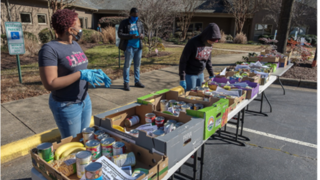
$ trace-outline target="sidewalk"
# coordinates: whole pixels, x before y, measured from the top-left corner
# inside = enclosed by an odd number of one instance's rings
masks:
[[[49,94],[40,96],[29,98],[1,104],[1,115],[2,119],[1,124],[1,146],[43,132],[57,127],[54,120],[48,105]],[[163,69],[141,74],[141,81],[147,88],[139,88],[131,87],[131,91],[127,92],[122,90],[123,86],[123,80],[121,79],[114,80],[110,88],[99,87],[94,89],[89,89],[89,93],[92,103],[92,114],[94,115],[134,101],[139,97],[162,89],[169,88],[169,89],[179,85],[178,66],[173,66]],[[134,81],[132,76],[129,82],[133,87]],[[213,69],[222,69],[223,67],[218,66]],[[206,69],[204,73],[207,73]]]

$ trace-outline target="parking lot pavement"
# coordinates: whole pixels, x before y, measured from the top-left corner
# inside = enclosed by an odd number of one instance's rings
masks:
[[[274,179],[286,179],[295,180],[306,179],[311,180],[317,177],[317,171],[316,124],[316,101],[317,97],[316,90],[286,87],[286,96],[282,95],[282,88],[276,85],[269,88],[266,92],[267,96],[272,104],[273,109],[272,113],[268,113],[269,117],[246,114],[245,119],[243,135],[251,140],[249,141],[243,141],[246,146],[240,146],[232,144],[218,138],[208,140],[205,147],[205,164],[203,172],[203,180],[209,180],[222,179],[231,180],[235,179],[239,180]],[[32,167],[30,154],[10,162],[1,165],[2,172],[1,179],[26,179],[31,178],[31,169]],[[182,166],[182,172],[192,175],[192,169],[188,167]],[[257,110],[258,104],[255,102],[250,105],[250,109]],[[228,124],[226,131],[235,132],[233,126]],[[268,105],[264,104],[264,112],[270,111]],[[176,176],[175,179],[185,179]]]

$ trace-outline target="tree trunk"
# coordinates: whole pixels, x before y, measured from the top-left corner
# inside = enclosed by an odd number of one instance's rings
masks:
[[[50,32],[52,41],[54,38],[55,40],[55,35],[53,34],[51,20],[50,6],[51,2],[52,1],[48,0],[48,13],[49,27]]]
[[[287,42],[288,37],[291,23],[291,19],[292,15],[293,4],[294,0],[282,0],[281,11],[279,16],[278,27],[278,34],[279,40],[277,46],[277,51],[281,53],[285,53],[286,52]]]
[[[11,16],[10,8],[9,1],[10,0],[6,0],[6,4],[8,16],[9,21],[12,21]]]

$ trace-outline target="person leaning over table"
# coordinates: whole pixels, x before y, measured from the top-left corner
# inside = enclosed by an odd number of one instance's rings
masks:
[[[142,52],[142,43],[141,39],[143,39],[144,35],[144,28],[142,22],[139,20],[138,15],[138,9],[133,7],[130,11],[130,17],[127,19],[125,19],[120,23],[118,31],[118,35],[120,39],[119,48],[120,49],[124,51],[125,57],[125,61],[123,71],[124,86],[124,90],[129,91],[130,91],[129,82],[130,68],[132,60],[134,61],[134,71],[135,83],[135,87],[143,88],[145,87],[140,81],[140,68]]]
[[[211,22],[203,31],[202,33],[197,36],[190,39],[184,48],[180,60],[179,67],[180,85],[187,91],[188,91],[197,86],[201,86],[204,79],[204,75],[203,71],[205,67],[206,68],[211,79],[213,76],[213,71],[212,67],[211,58],[212,44],[218,41],[221,37],[220,30],[217,24]]]
[[[96,70],[87,69],[88,59],[77,42],[81,38],[82,32],[81,26],[78,15],[75,11],[67,9],[59,10],[52,15],[52,25],[57,35],[57,39],[44,44],[39,52],[39,68],[41,80],[45,88],[51,92],[49,99],[49,106],[52,112],[62,138],[70,136],[74,137],[81,132],[83,128],[89,127],[91,119],[92,109],[90,97],[88,93],[88,82],[95,86],[94,84],[104,83],[106,87],[110,87],[111,81],[107,75],[100,69]]]

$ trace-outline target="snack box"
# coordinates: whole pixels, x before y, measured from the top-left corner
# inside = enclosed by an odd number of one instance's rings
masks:
[[[265,62],[279,62],[279,57],[249,57],[249,61],[248,59],[249,62],[255,61],[256,63],[256,61]]]
[[[203,141],[203,129],[204,119],[200,118],[194,118],[185,114],[184,112],[181,112],[178,117],[166,114],[160,112],[154,111],[152,103],[148,102],[146,105],[137,103],[130,104],[126,106],[102,113],[94,116],[95,123],[102,127],[106,129],[107,133],[115,135],[119,137],[142,147],[152,152],[156,152],[160,154],[166,155],[169,159],[168,166],[170,168],[188,154],[195,148],[201,145]],[[115,125],[125,127],[124,120],[135,115],[139,116],[140,120],[138,124],[131,127],[126,127],[125,130],[128,131],[146,123],[145,116],[148,113],[153,113],[157,116],[162,116],[165,118],[165,122],[170,119],[175,121],[185,123],[173,131],[169,133],[162,136],[155,137],[151,136],[145,131],[139,130],[138,136],[134,136],[125,132],[124,132],[112,127]],[[169,91],[174,93],[178,98],[178,92],[174,91]],[[154,100],[158,102],[158,98]]]
[[[205,140],[215,133],[218,128],[221,127],[221,123],[222,113],[220,112],[225,112],[221,109],[224,108],[228,108],[226,107],[222,107],[219,102],[214,107],[214,103],[218,102],[219,100],[220,99],[214,98],[210,98],[209,102],[204,101],[192,100],[184,97],[189,95],[196,96],[200,95],[196,92],[186,92],[185,96],[181,96],[175,99],[175,97],[178,97],[176,93],[167,89],[165,89],[154,93],[157,95],[154,95],[151,99],[149,95],[148,97],[150,98],[143,98],[145,97],[138,98],[138,102],[144,103],[150,103],[151,100],[155,111],[160,111],[160,100],[162,99],[166,99],[168,100],[173,99],[179,101],[183,101],[187,103],[198,104],[203,104],[205,108],[198,110],[187,110],[187,115],[201,119],[203,119],[202,126],[203,127],[202,136],[203,140]]]
[[[168,170],[168,157],[154,153],[149,152],[148,150],[139,146],[135,144],[124,141],[120,138],[116,136],[109,134],[112,137],[117,141],[121,141],[125,144],[126,148],[126,152],[134,152],[136,160],[135,168],[140,168],[149,169],[149,175],[143,175],[137,179],[140,180],[147,178],[149,180],[160,180],[167,174]],[[35,148],[30,151],[33,167],[36,169],[47,179],[57,180],[55,179],[64,180],[79,180],[76,173],[67,177],[63,174],[54,169],[53,167],[41,158],[37,153],[37,149]],[[83,138],[82,133],[80,133],[74,138],[71,136],[67,138],[62,139],[60,143],[54,142],[53,145],[53,149],[54,151],[59,147],[64,144],[71,142],[80,142],[80,139]],[[94,129],[100,129],[100,127],[95,126]]]
[[[254,97],[255,95],[259,93],[259,83],[255,83],[248,81],[243,81],[241,82],[245,82],[249,85],[248,86],[252,87],[252,89],[242,87],[235,85],[239,89],[247,90],[245,91],[247,92],[246,99],[250,99]]]

